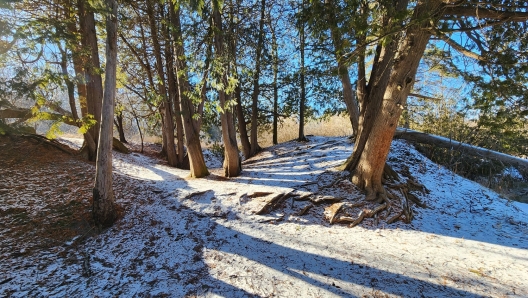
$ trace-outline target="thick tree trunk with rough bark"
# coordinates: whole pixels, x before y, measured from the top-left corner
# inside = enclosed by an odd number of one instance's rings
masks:
[[[226,177],[234,177],[239,175],[241,171],[241,163],[236,138],[236,132],[233,119],[232,108],[226,104],[228,101],[228,95],[223,88],[217,92],[219,92],[219,99],[222,110],[221,117],[222,133],[224,146],[225,150],[224,155],[224,173]],[[225,53],[224,45],[222,20],[219,1],[213,1],[213,13],[214,35],[214,41],[216,53],[218,59],[224,59]],[[228,82],[227,73],[228,69],[224,69],[220,79],[223,85],[227,86]]]
[[[434,14],[441,7],[441,0],[419,2],[414,12],[413,19],[422,21],[409,26],[399,38],[394,39],[399,42],[396,47],[395,41],[379,47],[376,54],[369,84],[368,93],[365,99],[364,106],[360,120],[361,125],[352,156],[348,160],[343,167],[353,172],[352,181],[367,192],[367,199],[378,199],[387,196],[382,184],[382,179],[385,163],[404,103],[411,89],[418,66],[430,37],[429,28],[434,21]],[[407,6],[407,1],[401,1],[397,7],[404,10]]]
[[[161,48],[159,40],[158,27],[156,21],[157,9],[156,11],[152,0],[147,0],[146,3],[147,11],[151,33],[152,42],[153,44],[158,76],[160,81],[158,83],[158,94],[163,98],[159,108],[162,116],[162,135],[165,146],[165,151],[169,165],[176,167],[178,163],[174,139],[174,126],[172,108],[172,103],[168,98],[165,80],[165,74],[163,65],[164,65],[161,54]]]
[[[204,159],[199,135],[200,131],[201,121],[193,118],[195,114],[201,112],[196,110],[191,99],[188,95],[190,88],[187,75],[187,68],[185,56],[183,35],[182,34],[179,8],[175,8],[171,2],[171,22],[173,26],[174,49],[175,53],[178,85],[179,98],[181,106],[181,118],[183,121],[183,128],[185,131],[185,138],[189,159],[190,177],[200,178],[209,175]]]
[[[112,152],[114,104],[116,89],[117,46],[117,4],[116,0],[107,0],[106,5],[108,9],[106,13],[106,34],[107,32],[106,53],[105,86],[104,93],[102,114],[97,155],[95,182],[93,190],[93,217],[96,224],[103,227],[111,226],[117,218],[117,214],[114,202],[114,197],[112,185]]]
[[[97,34],[95,24],[95,18],[93,9],[86,0],[79,0],[77,1],[80,26],[81,42],[84,54],[82,60],[82,65],[84,76],[84,83],[86,88],[79,88],[79,92],[85,92],[86,115],[92,115],[96,121],[95,125],[91,128],[85,136],[85,139],[88,151],[88,156],[89,160],[94,161],[96,156],[97,145],[100,128],[100,123],[103,92],[102,80],[100,70],[100,62],[98,49]],[[81,101],[81,107],[83,107],[83,98],[82,93],[79,93]],[[86,140],[91,136],[93,140]]]

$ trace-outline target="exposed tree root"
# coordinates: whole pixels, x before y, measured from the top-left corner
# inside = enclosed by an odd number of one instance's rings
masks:
[[[270,212],[279,206],[287,199],[293,196],[294,196],[293,192],[288,192],[290,193],[281,193],[275,196],[258,211],[254,214],[260,215],[265,214]]]
[[[330,223],[350,223],[349,227],[353,227],[359,224],[366,218],[371,218],[378,214],[380,212],[385,209],[389,206],[389,204],[385,203],[373,209],[362,209],[359,213],[356,218],[348,216],[344,216],[338,217],[334,216],[334,218],[332,218]],[[359,204],[355,204],[353,205],[357,205]]]
[[[191,193],[185,196],[183,199],[184,200],[190,199],[197,196],[200,196],[207,193],[213,191],[211,190],[205,190],[207,191],[202,191]]]
[[[254,198],[266,196],[272,194],[272,192],[256,192],[246,195],[247,198]]]
[[[314,205],[310,204],[306,206],[297,214],[300,216],[301,216],[307,213]]]

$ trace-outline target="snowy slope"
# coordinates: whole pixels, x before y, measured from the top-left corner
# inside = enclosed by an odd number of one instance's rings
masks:
[[[205,297],[356,297],[361,296],[388,297],[476,297],[489,296],[528,297],[528,215],[526,205],[511,203],[478,184],[460,177],[431,162],[403,141],[394,141],[388,163],[398,170],[408,167],[411,174],[431,191],[421,199],[431,208],[417,210],[416,219],[409,225],[398,223],[382,226],[365,225],[349,228],[344,225],[331,225],[320,217],[323,207],[315,208],[303,216],[296,215],[305,202],[287,202],[288,207],[261,216],[254,213],[263,203],[250,195],[256,192],[280,193],[295,190],[310,191],[311,186],[322,184],[339,174],[331,171],[351,153],[352,145],[343,138],[311,137],[309,143],[288,142],[267,149],[256,157],[245,162],[242,176],[231,179],[220,178],[221,169],[212,169],[212,176],[202,179],[189,179],[187,171],[166,167],[157,160],[137,154],[125,155],[114,153],[115,173],[126,176],[143,189],[144,195],[119,203],[125,207],[125,216],[111,229],[82,243],[65,243],[62,247],[23,258],[1,257],[0,296],[25,297],[122,297],[145,296],[174,297],[192,296]],[[360,198],[361,194],[350,183],[347,195]]]

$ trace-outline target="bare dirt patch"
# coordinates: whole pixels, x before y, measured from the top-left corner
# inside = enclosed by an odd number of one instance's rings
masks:
[[[42,249],[48,250],[72,240],[80,240],[95,233],[93,221],[91,215],[92,191],[95,168],[94,164],[83,160],[75,154],[73,150],[65,146],[64,151],[41,140],[20,136],[0,136],[0,256],[8,258],[23,256]],[[114,189],[117,199],[127,195],[133,195],[132,187],[128,187],[129,182],[124,178],[117,176],[114,183]]]

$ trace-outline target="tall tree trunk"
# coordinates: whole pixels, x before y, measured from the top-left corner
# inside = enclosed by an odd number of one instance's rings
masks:
[[[359,138],[355,144],[353,154],[344,166],[353,171],[352,181],[361,188],[365,189],[367,193],[367,199],[378,199],[386,195],[385,191],[382,185],[382,177],[391,142],[401,114],[403,106],[412,87],[418,66],[431,34],[428,29],[435,20],[431,20],[431,13],[437,12],[442,4],[440,0],[433,1],[420,1],[414,11],[413,19],[425,21],[411,25],[401,36],[398,48],[394,44],[383,46],[377,55],[379,59],[375,60],[371,78],[370,81],[378,84],[368,88],[369,92],[365,102],[365,116],[361,126]],[[386,64],[391,71],[384,71],[375,68],[377,60],[380,65]],[[390,61],[383,61],[391,55]]]
[[[326,15],[330,29],[332,39],[334,46],[334,52],[338,65],[338,74],[342,84],[344,100],[351,123],[353,131],[353,135],[357,135],[359,124],[359,109],[356,100],[355,101],[353,90],[348,71],[348,69],[343,60],[343,41],[337,25],[335,17],[336,11],[333,0],[325,0],[326,10]]]
[[[95,160],[96,153],[91,151],[97,147],[98,137],[100,129],[100,124],[103,93],[103,89],[100,68],[100,62],[98,49],[97,34],[95,24],[95,18],[93,9],[86,0],[78,0],[78,11],[80,24],[81,38],[81,44],[84,50],[88,53],[85,57],[83,65],[85,77],[86,89],[86,109],[87,115],[92,115],[96,123],[89,131],[89,136],[93,136],[93,142],[96,147],[88,146],[89,151],[88,156],[91,161]],[[91,143],[91,140],[87,142]]]
[[[154,0],[147,0],[146,2],[152,41],[154,49],[154,54],[156,61],[157,71],[159,79],[158,86],[158,94],[162,97],[162,102],[159,108],[162,116],[162,131],[163,141],[166,146],[165,148],[169,165],[176,167],[178,163],[174,139],[174,126],[172,108],[172,102],[168,99],[167,90],[165,82],[165,75],[163,65],[164,65],[161,54],[161,48],[159,40],[158,28],[156,21],[157,12],[156,12],[153,4]]]
[[[261,14],[259,24],[258,42],[257,43],[255,62],[255,73],[253,79],[252,109],[251,124],[251,147],[250,156],[256,155],[261,149],[258,143],[258,99],[260,91],[259,84],[261,65],[261,57],[264,39],[264,32],[265,10],[266,0],[261,0]]]
[[[225,151],[224,156],[224,173],[226,177],[234,177],[239,175],[241,171],[241,162],[237,145],[236,136],[236,132],[233,119],[232,108],[226,104],[228,101],[228,96],[224,89],[218,90],[220,103],[222,109],[221,118],[222,132]],[[214,33],[214,40],[217,58],[221,60],[225,57],[224,42],[223,36],[224,32],[222,26],[222,20],[219,0],[213,0],[213,23],[215,28]],[[220,79],[223,85],[227,86],[228,82],[227,73],[227,69],[224,69]]]
[[[237,105],[236,108],[238,124],[239,134],[242,146],[242,151],[245,159],[251,158],[251,144],[248,137],[246,122],[242,104],[240,82],[235,88],[235,97]]]
[[[96,224],[103,227],[111,226],[117,218],[117,214],[114,202],[114,197],[112,185],[112,157],[113,123],[114,103],[116,91],[117,44],[117,4],[116,0],[106,0],[106,5],[108,9],[106,13],[106,31],[107,35],[106,48],[106,56],[105,83],[102,114],[97,154],[95,182],[93,190],[93,217]]]
[[[176,136],[178,141],[176,145],[177,163],[177,167],[182,168],[184,167],[184,154],[183,136],[183,125],[181,116],[180,99],[178,92],[178,87],[176,79],[175,68],[174,61],[175,61],[172,35],[170,34],[173,29],[169,30],[168,27],[165,31],[165,60],[167,72],[167,80],[169,101],[173,104],[175,116],[173,118],[176,123]],[[172,18],[173,13],[173,5],[169,3],[169,18]]]
[[[272,35],[272,51],[273,73],[273,128],[272,139],[274,145],[278,144],[278,67],[279,63],[278,54],[278,46],[276,37],[274,29],[270,24]]]
[[[299,128],[298,141],[304,142],[308,141],[304,134],[305,114],[306,97],[305,84],[305,33],[304,22],[301,22],[299,31],[300,35],[300,55],[301,61],[300,78],[301,96],[299,106]],[[302,6],[304,10],[304,0],[302,1]]]
[[[180,16],[180,12],[179,8],[175,8],[171,1],[171,20],[173,27],[174,42],[176,61],[177,75],[179,96],[181,107],[181,117],[183,121],[183,127],[185,131],[185,139],[189,158],[190,176],[200,178],[209,175],[204,159],[199,136],[201,121],[194,118],[195,114],[199,113],[194,106],[191,98],[189,97],[190,87],[187,74],[187,68],[184,47],[184,41],[181,28]]]
[[[231,38],[230,43],[230,49],[235,71],[239,80],[235,88],[234,92],[235,99],[237,104],[235,109],[236,109],[237,120],[239,136],[241,142],[243,155],[244,155],[245,159],[249,159],[251,156],[251,144],[249,140],[244,110],[242,103],[242,97],[241,84],[240,77],[238,73],[237,48],[237,38]],[[234,11],[231,11],[230,15],[231,17],[230,22],[231,34],[236,37],[238,33],[238,23],[235,24],[233,20],[236,14]],[[236,2],[236,5],[231,4],[231,9],[233,10],[240,4]]]

